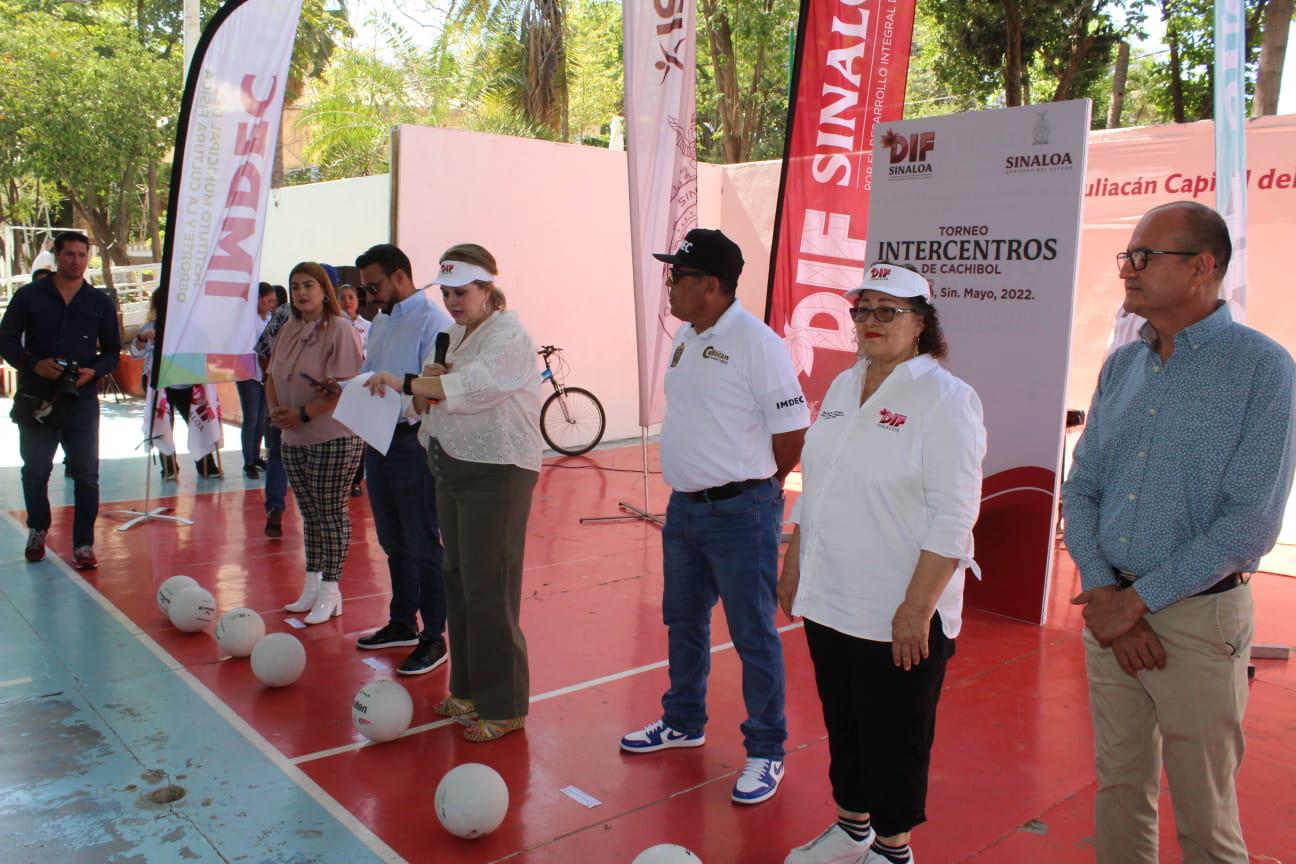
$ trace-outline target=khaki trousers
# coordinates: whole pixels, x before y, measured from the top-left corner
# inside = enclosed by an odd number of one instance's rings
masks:
[[[524,552],[529,511],[538,473],[511,465],[469,462],[452,458],[432,438],[428,450],[429,465],[436,481],[436,500],[444,550],[442,569],[445,581],[450,662],[449,689],[452,696],[473,700],[482,720],[506,720],[527,715],[529,707],[529,669],[526,642],[520,624]]]
[[[1129,676],[1121,670],[1110,648],[1102,648],[1086,628],[1084,635],[1095,743],[1098,786],[1095,805],[1095,842],[1098,864],[1155,864],[1158,860],[1157,805],[1162,764],[1168,777],[1184,864],[1246,864],[1248,858],[1239,820],[1235,781],[1245,748],[1242,725],[1248,694],[1247,666],[1253,633],[1253,602],[1249,584],[1219,594],[1185,599],[1147,616],[1167,655],[1166,667]]]

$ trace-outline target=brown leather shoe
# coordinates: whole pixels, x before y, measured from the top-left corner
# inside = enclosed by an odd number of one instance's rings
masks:
[[[264,532],[266,537],[275,538],[282,538],[282,511],[268,511]]]

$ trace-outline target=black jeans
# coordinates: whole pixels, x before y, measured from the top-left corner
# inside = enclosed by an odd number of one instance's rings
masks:
[[[48,483],[56,450],[61,442],[68,459],[69,474],[74,480],[73,548],[94,545],[94,528],[99,506],[99,460],[98,453],[99,403],[92,389],[90,394],[77,397],[68,408],[62,429],[49,429],[42,426],[20,426],[20,453],[23,463],[21,472],[28,528],[40,531],[48,530],[52,521],[48,494]]]
[[[944,636],[938,613],[932,618],[929,640],[930,657],[907,672],[893,663],[891,642],[877,642],[849,636],[806,619],[805,629],[828,733],[831,760],[829,773],[835,802],[845,810],[869,814],[878,836],[888,837],[907,832],[926,820],[925,808],[931,748],[934,740],[937,707],[948,660],[954,653],[954,641]]]

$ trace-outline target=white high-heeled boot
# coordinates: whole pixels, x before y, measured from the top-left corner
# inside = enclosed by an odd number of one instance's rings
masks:
[[[339,582],[335,580],[321,580],[315,602],[308,615],[303,619],[306,624],[310,625],[322,623],[342,614],[342,597],[340,590]]]
[[[315,603],[321,581],[322,573],[318,572],[306,571],[302,592],[297,600],[283,607],[284,611],[295,613],[300,613],[310,611]]]

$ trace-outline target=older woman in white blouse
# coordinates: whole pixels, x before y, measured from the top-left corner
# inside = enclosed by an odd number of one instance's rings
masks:
[[[377,373],[367,385],[376,394],[391,386],[415,397],[415,407],[422,413],[430,466],[436,480],[437,508],[443,540],[450,661],[450,695],[434,709],[444,716],[456,717],[468,724],[463,737],[474,742],[492,741],[523,727],[529,704],[529,675],[526,644],[519,622],[526,528],[533,490],[538,478],[543,444],[539,428],[540,397],[535,345],[494,282],[499,270],[491,253],[473,243],[451,247],[442,257],[439,278],[444,303],[455,323],[449,332],[449,352],[443,365],[428,357],[422,375],[401,379],[388,373]]]
[[[829,773],[838,817],[819,837],[791,851],[785,862],[858,862],[896,864],[911,862],[910,831],[924,821],[928,771],[941,683],[960,628],[965,568],[974,568],[972,530],[979,511],[985,436],[980,402],[974,390],[936,362],[947,352],[926,279],[910,270],[886,263],[870,266],[860,287],[849,292],[862,359],[834,380],[807,435],[802,457],[804,491],[792,513],[797,525],[785,556],[777,593],[783,610],[803,617],[829,738]]]

